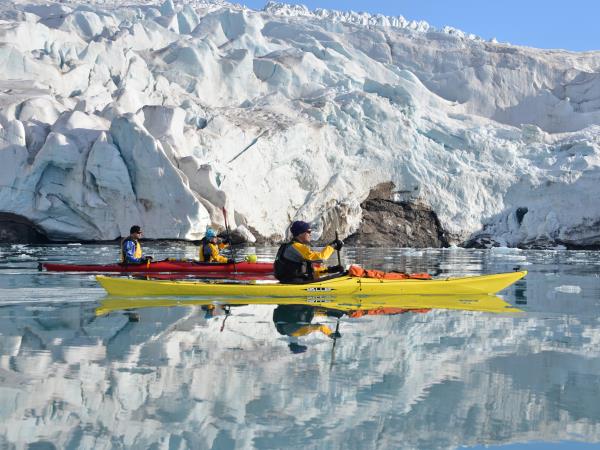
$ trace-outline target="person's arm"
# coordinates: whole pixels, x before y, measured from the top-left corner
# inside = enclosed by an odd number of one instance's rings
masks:
[[[210,244],[209,246],[211,250],[211,256],[210,260],[213,262],[223,263],[227,263],[228,262],[228,258],[224,256],[220,255],[219,250],[219,246],[218,246],[214,244]]]
[[[306,245],[298,242],[294,242],[293,245],[294,249],[298,251],[302,257],[306,260],[313,261],[320,261],[328,259],[334,252],[334,248],[328,245],[319,252],[313,251]]]

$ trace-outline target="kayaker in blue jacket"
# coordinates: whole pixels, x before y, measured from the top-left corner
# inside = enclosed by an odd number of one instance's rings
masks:
[[[130,228],[130,235],[121,242],[121,257],[120,262],[126,264],[140,264],[152,260],[152,256],[143,256],[142,248],[139,240],[143,234],[140,226],[135,225]]]
[[[313,251],[310,247],[310,241],[312,229],[309,223],[302,221],[294,221],[290,227],[290,231],[293,237],[291,242],[285,243],[281,245],[277,253],[274,264],[274,268],[275,276],[279,281],[287,283],[300,283],[310,281],[318,278],[325,273],[334,273],[344,271],[343,267],[338,265],[329,267],[323,266],[316,266],[315,263],[320,263],[329,258],[336,250],[340,251],[343,246],[343,242],[337,239],[332,242],[319,252]]]

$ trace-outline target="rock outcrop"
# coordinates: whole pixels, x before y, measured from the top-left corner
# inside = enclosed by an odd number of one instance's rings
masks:
[[[361,204],[362,212],[362,219],[358,231],[348,237],[345,241],[346,245],[363,246],[375,246],[412,247],[418,248],[431,247],[445,247],[449,245],[448,239],[435,213],[429,207],[406,201],[394,201],[393,184],[385,183],[372,190],[367,199]]]
[[[34,224],[26,218],[10,213],[0,213],[0,244],[26,243],[33,244],[48,243],[48,237]]]

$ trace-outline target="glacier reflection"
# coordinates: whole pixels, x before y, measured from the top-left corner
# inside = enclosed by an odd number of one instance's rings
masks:
[[[5,442],[20,446],[47,440],[62,448],[148,447],[161,442],[182,441],[187,447],[210,448],[219,445],[242,447],[279,448],[283,438],[291,448],[304,447],[317,437],[325,447],[380,448],[403,446],[436,448],[482,443],[502,443],[532,440],[597,440],[600,409],[597,405],[600,367],[597,342],[600,336],[597,318],[539,317],[524,314],[442,310],[399,311],[392,315],[341,316],[337,343],[321,331],[297,337],[305,352],[290,351],[288,336],[278,331],[274,316],[277,305],[216,306],[208,315],[205,305],[141,307],[126,311],[115,308],[98,312],[92,304],[28,307],[18,305],[2,307],[0,321],[2,432]],[[310,323],[334,330],[338,319],[327,308],[317,307],[326,314],[307,320],[307,306],[297,324]]]
[[[485,298],[486,308],[469,298],[450,304],[397,303],[376,314],[365,299],[337,301],[320,297],[308,299],[299,311],[281,315],[280,304],[237,304],[220,299],[185,301],[178,299],[129,300],[126,304],[104,296],[89,278],[37,274],[2,276],[3,299],[0,309],[0,448],[25,448],[31,444],[59,448],[437,448],[547,441],[599,442],[600,407],[596,404],[600,388],[600,325],[598,317],[598,255],[571,252],[523,253],[530,275],[500,297]],[[508,256],[498,257],[489,252],[430,250],[411,258],[406,252],[398,252],[408,265],[431,270],[428,258],[452,269],[451,258],[473,270],[500,271],[516,263]],[[21,288],[39,297],[18,299]],[[315,329],[305,334],[296,332],[309,324]],[[577,295],[563,286],[580,286]],[[302,351],[292,351],[291,342],[303,347]],[[44,294],[44,286],[51,288],[53,295]],[[337,329],[341,337],[328,336]]]

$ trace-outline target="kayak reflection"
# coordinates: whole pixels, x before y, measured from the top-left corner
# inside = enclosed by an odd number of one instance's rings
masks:
[[[465,295],[388,296],[368,297],[346,296],[318,296],[287,298],[262,297],[258,298],[249,297],[245,298],[208,297],[189,299],[163,297],[147,298],[105,297],[95,312],[98,317],[113,312],[123,312],[129,317],[139,318],[137,310],[147,308],[190,306],[200,307],[206,320],[222,320],[220,331],[224,331],[226,319],[234,314],[235,308],[250,305],[275,305],[272,316],[273,323],[276,331],[288,340],[288,347],[293,354],[306,352],[308,336],[324,336],[335,341],[342,336],[339,330],[341,317],[346,321],[359,320],[366,316],[386,316],[410,313],[426,313],[433,309],[441,309],[475,311],[494,313],[514,313],[522,311],[514,307],[497,295]],[[337,321],[334,330],[332,322]]]
[[[351,314],[356,316],[368,314],[373,315],[377,310],[382,315],[387,308],[395,309],[446,309],[489,312],[494,313],[513,313],[522,311],[496,295],[481,294],[477,295],[408,295],[378,296],[370,297],[334,295],[291,297],[280,298],[276,297],[200,297],[188,298],[166,297],[120,297],[106,296],[101,300],[101,304],[95,311],[97,317],[111,312],[156,307],[226,305],[230,306],[253,305],[304,305],[336,310]]]

